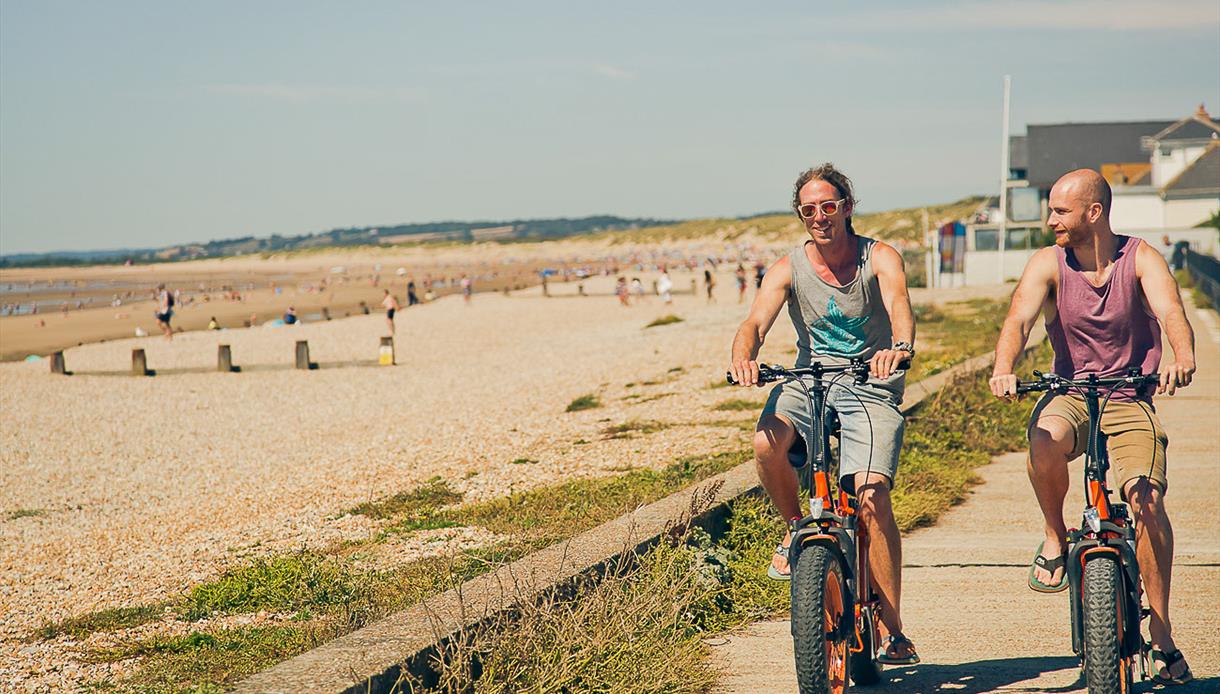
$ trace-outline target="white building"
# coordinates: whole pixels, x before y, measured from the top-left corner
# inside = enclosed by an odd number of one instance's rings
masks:
[[[1114,196],[1110,219],[1115,231],[1158,241],[1167,234],[1172,241],[1187,240],[1197,250],[1215,254],[1217,250],[1216,229],[1195,229],[1220,212],[1220,128],[1201,106],[1197,112],[1142,140],[1143,149],[1149,153],[1149,166],[1140,170],[1137,178],[1112,180]]]

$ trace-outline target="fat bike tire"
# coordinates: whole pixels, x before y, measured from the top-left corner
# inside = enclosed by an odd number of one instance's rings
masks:
[[[1084,650],[1082,665],[1089,694],[1125,694],[1131,690],[1132,679],[1131,668],[1122,656],[1122,647],[1124,626],[1122,617],[1123,585],[1119,563],[1111,557],[1103,556],[1085,562],[1082,577],[1082,599]]]
[[[826,547],[814,545],[801,551],[796,564],[792,569],[791,588],[791,621],[799,694],[844,694],[847,690],[847,637],[843,635],[843,621],[849,619],[844,606],[846,592],[840,564],[836,556]]]
[[[875,629],[873,608],[862,608],[859,625],[860,637],[863,647],[860,652],[849,652],[849,670],[852,683],[858,686],[869,686],[876,685],[881,679],[881,666],[876,662],[875,657],[877,646],[874,642]]]

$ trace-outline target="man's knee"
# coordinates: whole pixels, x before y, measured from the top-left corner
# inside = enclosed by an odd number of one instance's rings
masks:
[[[1054,416],[1041,417],[1029,427],[1030,447],[1034,466],[1054,461],[1060,458],[1066,458],[1072,451],[1075,445],[1075,432],[1070,423],[1060,417]]]
[[[891,500],[889,479],[882,475],[872,472],[863,483],[857,482],[856,495],[858,503],[857,510],[861,522],[871,527],[887,526],[893,523],[893,512]]]
[[[763,418],[759,424],[753,440],[753,444],[755,455],[758,461],[764,463],[770,463],[781,458],[786,461],[787,452],[795,437],[795,431],[793,425],[780,416],[770,415]]]
[[[1164,492],[1156,482],[1145,477],[1141,477],[1130,481],[1125,486],[1125,496],[1132,514],[1136,521],[1137,526],[1142,525],[1154,526],[1166,518],[1163,501]]]

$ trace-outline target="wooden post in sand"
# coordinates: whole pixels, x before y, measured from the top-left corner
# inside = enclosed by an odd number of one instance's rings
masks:
[[[311,368],[308,341],[301,340],[296,342],[295,357],[295,367],[298,369],[303,369],[307,370]]]
[[[230,373],[234,371],[230,345],[223,344],[218,346],[218,371],[226,373]]]
[[[390,366],[395,365],[394,338],[391,336],[384,336],[380,338],[379,357],[379,365],[386,366]]]
[[[52,374],[66,375],[64,357],[62,351],[56,351],[51,355],[50,362],[50,369]]]
[[[144,349],[132,349],[132,374],[138,376],[145,376],[149,375],[147,364],[146,355]]]

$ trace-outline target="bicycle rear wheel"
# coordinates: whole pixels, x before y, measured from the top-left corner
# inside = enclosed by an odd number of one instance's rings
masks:
[[[793,635],[798,686],[801,694],[843,694],[847,688],[847,639],[843,634],[843,621],[849,618],[845,609],[845,591],[841,567],[837,558],[826,547],[815,545],[801,551],[791,576],[791,626]]]
[[[1082,573],[1082,601],[1084,641],[1083,667],[1089,694],[1125,694],[1132,689],[1132,669],[1121,653],[1123,638],[1123,599],[1121,570],[1118,560],[1109,556],[1100,556],[1086,562]]]

